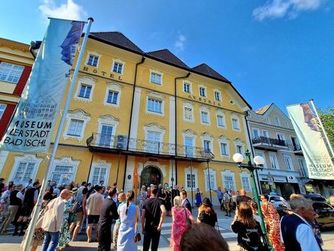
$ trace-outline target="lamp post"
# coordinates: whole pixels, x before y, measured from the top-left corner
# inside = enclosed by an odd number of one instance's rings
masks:
[[[245,153],[245,154],[248,160],[248,164],[243,164],[244,157],[241,153],[236,153],[233,155],[233,159],[238,165],[241,168],[247,169],[251,174],[253,186],[253,192],[255,199],[256,204],[257,202],[258,208],[258,213],[261,220],[261,225],[262,231],[264,234],[264,236],[266,244],[270,245],[267,237],[265,224],[264,221],[260,203],[259,199],[259,195],[255,177],[256,173],[256,170],[261,169],[265,161],[262,156],[255,156],[253,160],[255,164],[255,166],[252,162],[251,159],[251,155],[248,149]]]

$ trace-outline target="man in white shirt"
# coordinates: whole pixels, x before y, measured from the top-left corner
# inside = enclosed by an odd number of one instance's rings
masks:
[[[88,197],[86,204],[87,214],[88,224],[86,232],[87,236],[87,240],[88,242],[92,242],[92,230],[94,227],[97,231],[97,225],[99,221],[100,213],[101,209],[104,199],[103,194],[102,196],[103,189],[102,187],[98,185],[94,188],[96,192]]]
[[[45,235],[44,240],[42,247],[42,251],[52,251],[56,250],[59,240],[59,236],[62,224],[63,224],[64,210],[64,206],[66,201],[70,199],[72,195],[71,191],[67,189],[63,189],[60,194],[60,196],[52,200],[47,204],[46,208],[41,225],[41,228],[45,231]]]
[[[312,226],[308,223],[314,221],[315,213],[313,209],[312,202],[301,195],[291,194],[289,203],[293,212],[283,217],[280,224],[281,230],[281,234],[283,241],[285,245],[285,251],[318,251],[322,250],[320,245],[317,241],[313,231]]]

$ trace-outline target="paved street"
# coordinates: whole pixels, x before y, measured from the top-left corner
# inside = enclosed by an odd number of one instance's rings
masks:
[[[233,217],[226,217],[223,212],[219,211],[217,207],[216,211],[218,212],[219,222],[219,229],[221,233],[224,238],[228,243],[231,251],[238,251],[239,249],[236,242],[236,236],[230,229],[230,225]],[[21,241],[22,237],[7,235],[0,235],[0,250],[18,251],[23,249],[20,246]],[[69,251],[75,251],[79,250],[86,251],[96,250],[97,246],[97,242],[91,243],[86,243],[86,236],[82,234],[78,236],[80,241],[71,242],[69,247],[64,250]],[[162,235],[160,239],[160,246],[159,250],[170,250],[169,243],[171,231],[171,217],[167,217],[164,225],[162,231]],[[323,232],[324,246],[324,250],[328,251],[330,250],[334,250],[334,229],[327,231]],[[142,251],[142,241],[137,248]],[[197,215],[197,209],[194,209],[193,215]]]

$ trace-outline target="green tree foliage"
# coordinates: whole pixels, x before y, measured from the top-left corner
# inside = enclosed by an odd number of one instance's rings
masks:
[[[323,124],[328,137],[331,144],[334,148],[334,107],[324,110],[320,110],[319,115]]]

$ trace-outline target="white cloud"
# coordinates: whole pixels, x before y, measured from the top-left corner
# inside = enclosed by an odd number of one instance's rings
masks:
[[[78,20],[83,20],[87,15],[83,7],[78,4],[73,1],[75,0],[66,0],[66,3],[62,4],[58,6],[56,5],[55,0],[43,0],[42,4],[38,7],[44,17],[51,17],[67,19]]]
[[[326,0],[270,0],[263,5],[253,10],[253,15],[256,20],[261,21],[268,18],[274,19],[275,18],[281,18],[286,16],[290,17],[297,17],[300,12],[305,11],[313,11],[318,9]]]
[[[179,33],[176,40],[174,44],[174,47],[178,50],[183,51],[184,49],[185,44],[186,40],[186,39],[185,35],[184,35],[180,33]]]

